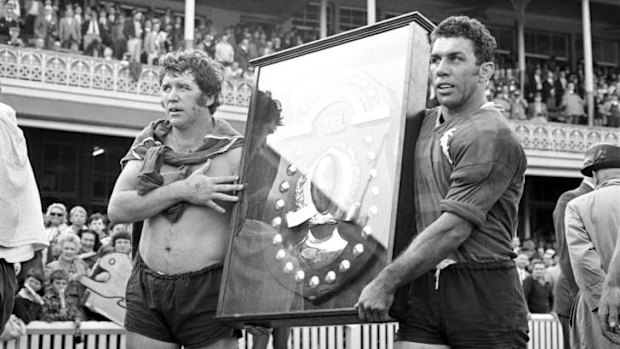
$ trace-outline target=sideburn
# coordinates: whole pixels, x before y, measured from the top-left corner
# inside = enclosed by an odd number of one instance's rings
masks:
[[[208,107],[207,104],[209,96],[206,93],[202,93],[199,98],[198,97],[197,104],[201,107]]]

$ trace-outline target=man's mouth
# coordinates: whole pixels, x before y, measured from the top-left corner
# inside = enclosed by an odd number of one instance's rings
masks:
[[[454,85],[447,83],[440,83],[436,85],[436,89],[439,91],[443,91],[454,87]]]
[[[183,109],[179,107],[169,107],[168,110],[169,113],[175,113],[183,111]]]

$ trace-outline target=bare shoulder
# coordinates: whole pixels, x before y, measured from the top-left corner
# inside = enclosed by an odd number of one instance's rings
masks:
[[[242,151],[242,147],[238,147],[229,151],[225,153],[220,156],[222,158],[223,162],[231,172],[230,173],[234,175],[239,175],[239,166],[241,161]]]
[[[113,192],[131,190],[136,190],[136,182],[144,161],[138,160],[132,160],[128,161],[117,179]]]

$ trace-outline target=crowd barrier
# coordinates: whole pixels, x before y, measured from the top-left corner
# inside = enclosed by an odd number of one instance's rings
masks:
[[[36,321],[31,323],[27,326],[27,335],[15,340],[0,343],[0,349],[126,349],[124,328],[110,322],[82,322],[81,329],[82,339],[81,343],[77,343],[74,336],[75,332],[74,322],[59,322],[49,323]],[[304,327],[292,328],[289,340],[289,349],[392,349],[394,337],[398,325],[394,323],[386,324],[350,325],[338,326]],[[559,323],[552,315],[544,314],[533,314],[529,322],[530,338],[528,349],[563,349],[562,331]],[[239,341],[239,349],[252,349],[252,336],[244,335]],[[270,342],[268,349],[273,349]]]

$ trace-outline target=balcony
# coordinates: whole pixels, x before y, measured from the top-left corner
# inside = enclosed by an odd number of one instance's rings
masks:
[[[86,132],[132,136],[149,121],[162,116],[159,98],[158,67],[143,65],[136,82],[126,64],[119,61],[108,61],[103,59],[50,51],[40,51],[25,48],[20,49],[0,44],[0,77],[5,90],[4,99],[25,116],[21,120],[22,125],[36,127],[64,129]],[[511,121],[528,157],[528,174],[549,176],[578,177],[584,152],[591,144],[601,142],[620,144],[620,130],[615,128],[582,126],[557,123],[542,123]],[[237,79],[226,79],[222,91],[223,105],[218,111],[218,116],[231,121],[242,133],[252,92],[252,81]],[[75,123],[82,126],[75,128]],[[33,104],[33,96],[37,98]]]
[[[521,143],[525,150],[528,157],[528,168],[526,173],[530,175],[568,177],[581,177],[579,171],[583,162],[583,154],[590,145],[602,142],[620,145],[620,129],[605,127],[590,127],[582,125],[575,125],[552,122],[538,123],[526,121],[512,121],[511,122]]]
[[[595,143],[605,143],[618,144],[620,137],[620,131],[618,128],[600,127],[591,127],[580,125],[573,125],[553,122],[547,123],[538,123],[518,121],[511,121],[511,122],[525,150],[536,151],[575,153],[583,154],[589,146]]]
[[[0,78],[3,90],[2,101],[16,109],[19,115],[18,122],[22,126],[46,129],[53,129],[85,133],[132,137],[150,121],[163,117],[159,94],[158,67],[141,65],[139,71],[132,74],[126,62],[52,51],[44,51],[0,45]],[[252,81],[241,79],[228,79],[223,82],[222,93],[223,105],[217,110],[217,117],[225,119],[232,123],[239,131],[243,132],[252,93]],[[133,78],[135,73],[138,79]]]
[[[100,58],[49,51],[41,51],[25,48],[16,49],[10,46],[0,45],[0,79],[14,79],[38,82],[44,84],[72,87],[97,91],[104,91],[143,96],[159,96],[158,67],[142,65],[138,80],[135,80],[128,66],[121,61],[113,60],[109,61]],[[250,102],[253,82],[241,79],[228,80],[224,82],[222,90],[223,104],[227,105],[247,108]]]

